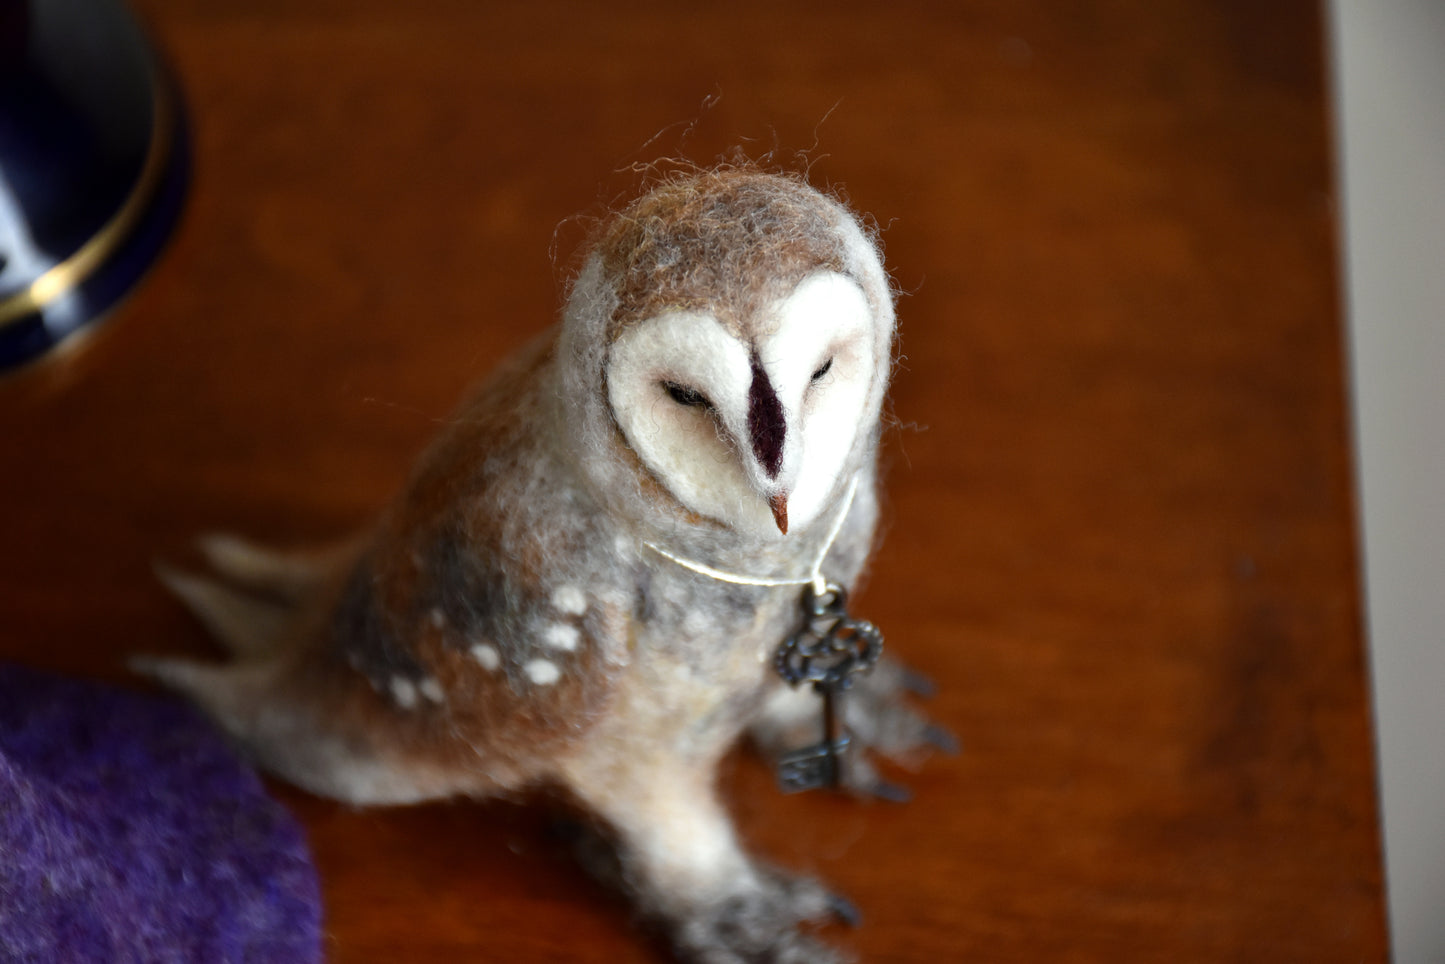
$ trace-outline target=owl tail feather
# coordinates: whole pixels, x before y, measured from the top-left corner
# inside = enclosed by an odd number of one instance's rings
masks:
[[[350,556],[354,544],[349,542],[318,550],[288,552],[268,549],[231,534],[213,533],[199,538],[198,545],[207,562],[226,583],[234,588],[281,603],[298,604],[314,594],[338,564]]]
[[[257,660],[227,664],[214,664],[185,659],[136,655],[128,661],[132,670],[184,695],[197,704],[235,741],[239,749],[260,765],[270,768],[295,781],[298,775],[290,764],[296,752],[316,737],[293,706],[277,705],[276,683],[283,667],[278,662]]]
[[[265,657],[277,648],[289,623],[294,607],[285,603],[250,595],[217,581],[178,570],[158,563],[155,568],[157,576],[185,605],[232,656],[244,661]]]
[[[316,696],[297,689],[285,660],[261,660],[220,665],[185,659],[140,656],[130,659],[130,668],[195,701],[233,740],[241,752],[259,766],[312,793],[359,805],[412,803],[457,793],[456,780],[375,751],[356,721],[317,700]]]
[[[308,642],[317,607],[350,564],[357,542],[324,550],[293,554],[268,551],[228,535],[202,538],[199,548],[215,574],[207,577],[157,564],[157,575],[229,652],[232,662],[210,663],[182,658],[138,656],[129,661],[132,669],[195,701],[255,764],[313,793],[357,804],[411,803],[464,791],[474,782],[470,773],[457,774],[413,761],[376,737],[374,694],[361,675],[317,672]]]
[[[184,572],[159,562],[155,567],[158,578],[179,598],[232,656],[243,661],[261,659],[273,654],[286,645],[288,632],[300,611],[322,591],[327,581],[351,555],[351,543],[316,551],[289,553],[269,550],[232,535],[212,534],[199,539],[200,552],[217,575],[210,577]]]

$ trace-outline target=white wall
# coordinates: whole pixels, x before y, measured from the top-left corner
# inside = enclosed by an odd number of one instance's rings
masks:
[[[1337,143],[1342,175],[1347,294],[1371,652],[1394,959],[1402,964],[1445,961],[1445,0],[1329,0],[1335,73]]]

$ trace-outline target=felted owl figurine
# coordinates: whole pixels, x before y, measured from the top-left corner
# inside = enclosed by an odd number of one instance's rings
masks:
[[[744,854],[714,788],[717,761],[746,729],[771,752],[818,736],[818,698],[806,687],[790,690],[774,671],[774,650],[800,626],[800,584],[814,579],[851,587],[867,560],[877,517],[875,464],[895,326],[891,291],[875,245],[852,213],[797,178],[729,167],[667,179],[602,226],[571,290],[562,322],[490,378],[423,458],[407,489],[366,536],[330,553],[281,556],[229,537],[202,542],[221,582],[168,572],[166,579],[236,657],[228,666],[151,659],[144,669],[197,700],[267,768],[308,790],[357,804],[399,804],[458,794],[483,797],[533,786],[558,786],[600,818],[616,845],[621,878],[646,916],[662,925],[681,959],[713,962],[834,960],[833,951],[799,931],[801,922],[852,912],[818,884],[769,869]],[[939,737],[903,700],[908,675],[885,662],[850,693],[846,716],[854,745],[898,755]],[[882,788],[866,759],[854,758],[844,777],[860,793]]]

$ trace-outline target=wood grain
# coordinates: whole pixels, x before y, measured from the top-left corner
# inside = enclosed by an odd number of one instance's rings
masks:
[[[347,532],[385,503],[465,386],[554,318],[573,252],[593,217],[635,189],[639,165],[670,154],[706,161],[736,145],[835,187],[877,219],[901,296],[887,538],[857,608],[884,628],[891,646],[940,682],[931,710],[961,737],[966,751],[898,775],[917,795],[906,807],[776,794],[758,763],[740,754],[724,777],[745,835],[762,854],[824,875],[864,910],[864,926],[827,935],[869,961],[1383,961],[1386,947],[1370,728],[1363,669],[1319,14],[1313,3],[1163,2],[715,5],[346,0],[139,2],[186,84],[196,137],[196,180],[185,222],[166,260],[87,352],[0,383],[5,552],[0,557],[0,656],[77,674],[123,679],[127,653],[206,651],[209,643],[149,575],[156,556],[186,561],[191,536],[219,528],[291,544]],[[325,885],[329,956],[336,962],[655,961],[660,951],[630,925],[625,906],[581,876],[537,810],[466,803],[361,813],[276,786],[307,824]]]

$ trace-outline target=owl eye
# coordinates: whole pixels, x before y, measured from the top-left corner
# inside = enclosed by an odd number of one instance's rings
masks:
[[[833,364],[833,359],[829,358],[825,363],[812,373],[811,377],[811,381],[816,382],[823,378],[830,370]]]
[[[663,382],[663,386],[667,393],[677,404],[687,407],[701,407],[711,410],[714,406],[709,399],[696,389],[672,382]]]

